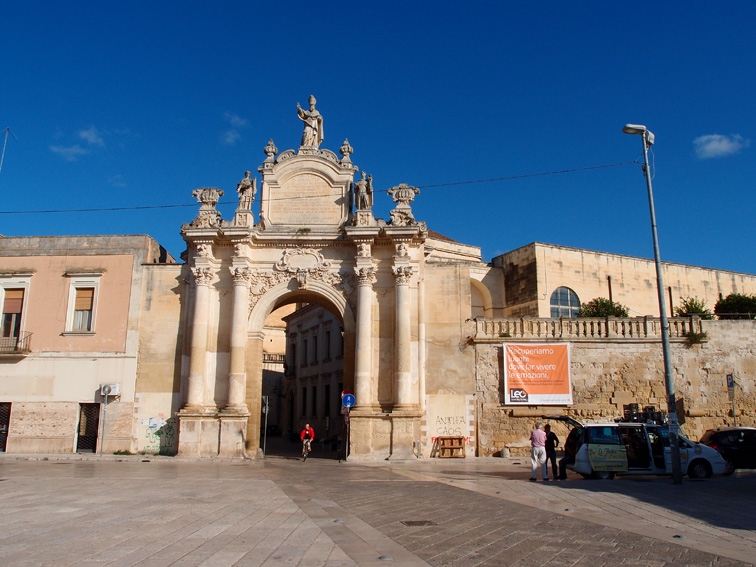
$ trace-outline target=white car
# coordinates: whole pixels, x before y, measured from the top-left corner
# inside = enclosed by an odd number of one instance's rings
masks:
[[[570,434],[577,438],[577,451],[574,462],[566,466],[585,477],[596,478],[612,478],[617,474],[672,474],[671,451],[668,428],[662,425],[632,422],[604,423],[592,423],[582,424],[567,416],[543,416],[547,419],[564,421],[575,427]],[[707,478],[714,474],[725,474],[726,462],[716,450],[689,439],[680,434],[679,439],[681,470],[691,478]]]

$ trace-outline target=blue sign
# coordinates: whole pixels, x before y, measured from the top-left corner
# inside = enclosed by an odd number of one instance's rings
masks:
[[[354,406],[356,401],[355,396],[352,394],[347,394],[343,396],[342,401],[342,405],[347,408],[350,408]]]
[[[733,389],[734,387],[734,378],[733,374],[727,374],[726,376],[728,389]]]

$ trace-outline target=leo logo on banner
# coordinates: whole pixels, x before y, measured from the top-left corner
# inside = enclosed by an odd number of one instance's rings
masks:
[[[518,388],[511,388],[510,391],[510,398],[516,402],[528,402],[528,393],[524,389]]]
[[[569,343],[548,343],[544,344],[528,343],[504,343],[504,378],[505,404],[516,405],[569,405],[573,403],[571,384]]]

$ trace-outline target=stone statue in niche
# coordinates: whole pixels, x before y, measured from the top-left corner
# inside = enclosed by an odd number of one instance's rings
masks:
[[[309,110],[302,109],[299,103],[297,103],[297,109],[298,117],[304,122],[304,129],[302,138],[301,147],[306,148],[312,148],[317,149],[324,139],[323,132],[323,116],[315,109],[316,101],[314,96],[310,94],[309,101]]]
[[[372,175],[368,176],[364,170],[361,174],[361,178],[358,182],[354,184],[354,191],[355,205],[358,210],[370,210],[373,204],[373,198]]]
[[[247,211],[251,210],[251,205],[257,192],[256,183],[256,179],[250,178],[251,172],[246,170],[245,177],[237,184],[237,191],[239,199],[239,205],[238,210],[243,211]]]

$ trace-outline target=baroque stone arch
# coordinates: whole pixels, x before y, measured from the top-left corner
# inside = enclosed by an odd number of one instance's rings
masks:
[[[404,184],[386,190],[396,205],[388,221],[373,216],[371,199],[363,200],[355,211],[355,175],[359,170],[350,158],[354,150],[345,139],[339,151],[341,156],[322,148],[322,116],[316,124],[319,137],[305,136],[301,148],[279,152],[271,139],[264,148],[266,158],[257,169],[261,176],[259,188],[249,169],[237,186],[239,206],[233,219],[224,220],[216,207],[224,190],[212,187],[198,188],[192,193],[201,205],[196,218],[182,226],[181,233],[188,246],[185,256],[194,287],[183,318],[187,337],[182,389],[183,405],[179,412],[179,455],[194,457],[242,457],[259,455],[262,391],[267,365],[280,364],[285,377],[285,351],[282,358],[280,338],[293,313],[273,316],[266,328],[267,316],[287,304],[305,304],[297,316],[309,317],[318,305],[333,316],[321,326],[331,339],[340,331],[343,342],[338,356],[344,366],[338,370],[338,385],[354,390],[355,400],[350,420],[350,454],[364,458],[411,457],[420,432],[425,391],[421,378],[426,356],[421,322],[428,312],[424,276],[428,231],[425,223],[415,220],[410,204],[420,190]],[[372,192],[372,176],[364,175],[359,189]],[[276,337],[276,350],[265,351],[266,334]],[[331,372],[313,360],[306,365],[323,375]],[[254,197],[259,196],[259,217],[255,220]],[[385,409],[394,412],[388,422]]]

